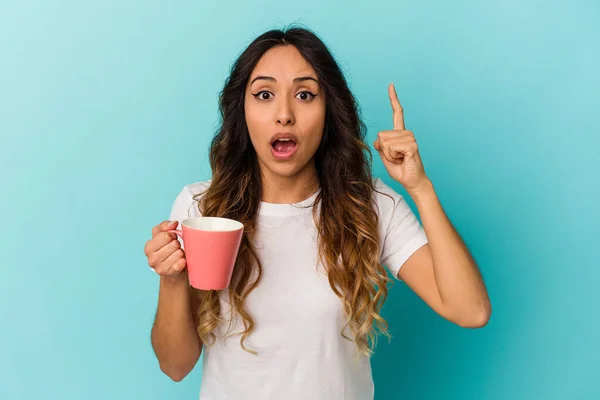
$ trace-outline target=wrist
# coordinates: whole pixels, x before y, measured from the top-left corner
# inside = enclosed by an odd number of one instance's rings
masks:
[[[426,177],[419,185],[413,188],[407,190],[408,193],[415,202],[429,198],[435,195],[435,191],[432,182]]]
[[[188,277],[186,271],[182,271],[179,275],[173,276],[160,276],[160,285],[167,288],[176,287],[174,288],[181,287],[188,287]]]

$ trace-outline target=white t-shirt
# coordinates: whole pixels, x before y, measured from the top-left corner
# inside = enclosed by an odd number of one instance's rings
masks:
[[[318,267],[317,231],[312,216],[311,206],[317,193],[298,204],[261,203],[257,224],[256,247],[263,267],[261,283],[247,296],[246,307],[255,321],[255,329],[246,339],[245,346],[259,353],[255,356],[240,347],[240,335],[235,335],[223,340],[230,323],[224,322],[215,331],[217,339],[212,347],[204,346],[200,400],[372,400],[374,395],[370,358],[357,356],[355,344],[340,335],[345,319],[341,300],[333,293],[322,267]],[[394,200],[375,192],[380,219],[378,228],[381,240],[380,259],[396,278],[402,264],[419,248],[428,242],[421,225],[410,208],[401,196],[379,179],[375,179],[375,189],[392,196]],[[198,206],[191,196],[205,191],[210,186],[210,180],[185,186],[174,202],[170,219],[180,221],[190,216],[199,216]],[[222,315],[228,318],[230,309],[227,289],[220,292]],[[242,319],[238,318],[234,333],[243,331]]]

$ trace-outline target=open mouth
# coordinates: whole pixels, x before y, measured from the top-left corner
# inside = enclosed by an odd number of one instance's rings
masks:
[[[280,159],[287,159],[291,157],[295,152],[298,146],[294,140],[290,138],[281,138],[276,140],[272,144],[272,152],[275,158]]]
[[[296,144],[292,139],[288,138],[283,138],[275,141],[272,145],[275,151],[279,153],[287,153],[292,151],[296,146]]]

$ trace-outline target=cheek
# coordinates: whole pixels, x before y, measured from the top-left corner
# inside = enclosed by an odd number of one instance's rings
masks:
[[[257,144],[267,136],[268,129],[264,129],[269,125],[269,117],[267,112],[262,111],[254,104],[246,102],[244,108],[245,114],[245,118],[249,133],[250,138],[255,148]]]
[[[324,109],[320,108],[315,108],[311,113],[311,115],[306,119],[306,123],[304,131],[308,134],[307,136],[311,139],[310,141],[313,148],[316,149],[319,145],[321,141],[323,134],[325,115]]]
[[[254,104],[250,103],[250,104],[245,105],[245,113],[246,119],[248,124],[259,125],[263,125],[271,121],[272,117],[268,109],[263,106],[259,104]]]

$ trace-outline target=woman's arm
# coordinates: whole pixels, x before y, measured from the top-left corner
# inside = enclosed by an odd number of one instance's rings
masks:
[[[463,327],[476,328],[486,326],[491,314],[491,305],[485,285],[474,260],[445,213],[430,181],[426,185],[420,186],[418,191],[408,191],[418,209],[429,244],[422,247],[409,258],[399,271],[398,277],[406,282],[408,286],[439,314],[449,320]]]
[[[404,112],[394,87],[391,83],[388,88],[388,92],[393,112],[394,130],[379,132],[374,147],[380,154],[385,167],[392,178],[403,185],[415,202],[418,209],[429,244],[423,246],[408,259],[399,270],[398,277],[403,280],[440,315],[464,327],[480,327],[486,325],[491,313],[491,305],[482,278],[472,257],[444,212],[431,182],[425,172],[414,133],[405,129]]]
[[[191,297],[189,292],[187,276],[183,279],[166,277],[160,277],[159,297],[157,311],[151,334],[152,345],[160,365],[161,370],[173,380],[179,382],[189,374],[199,359],[202,348],[202,342],[197,333],[192,312]]]

